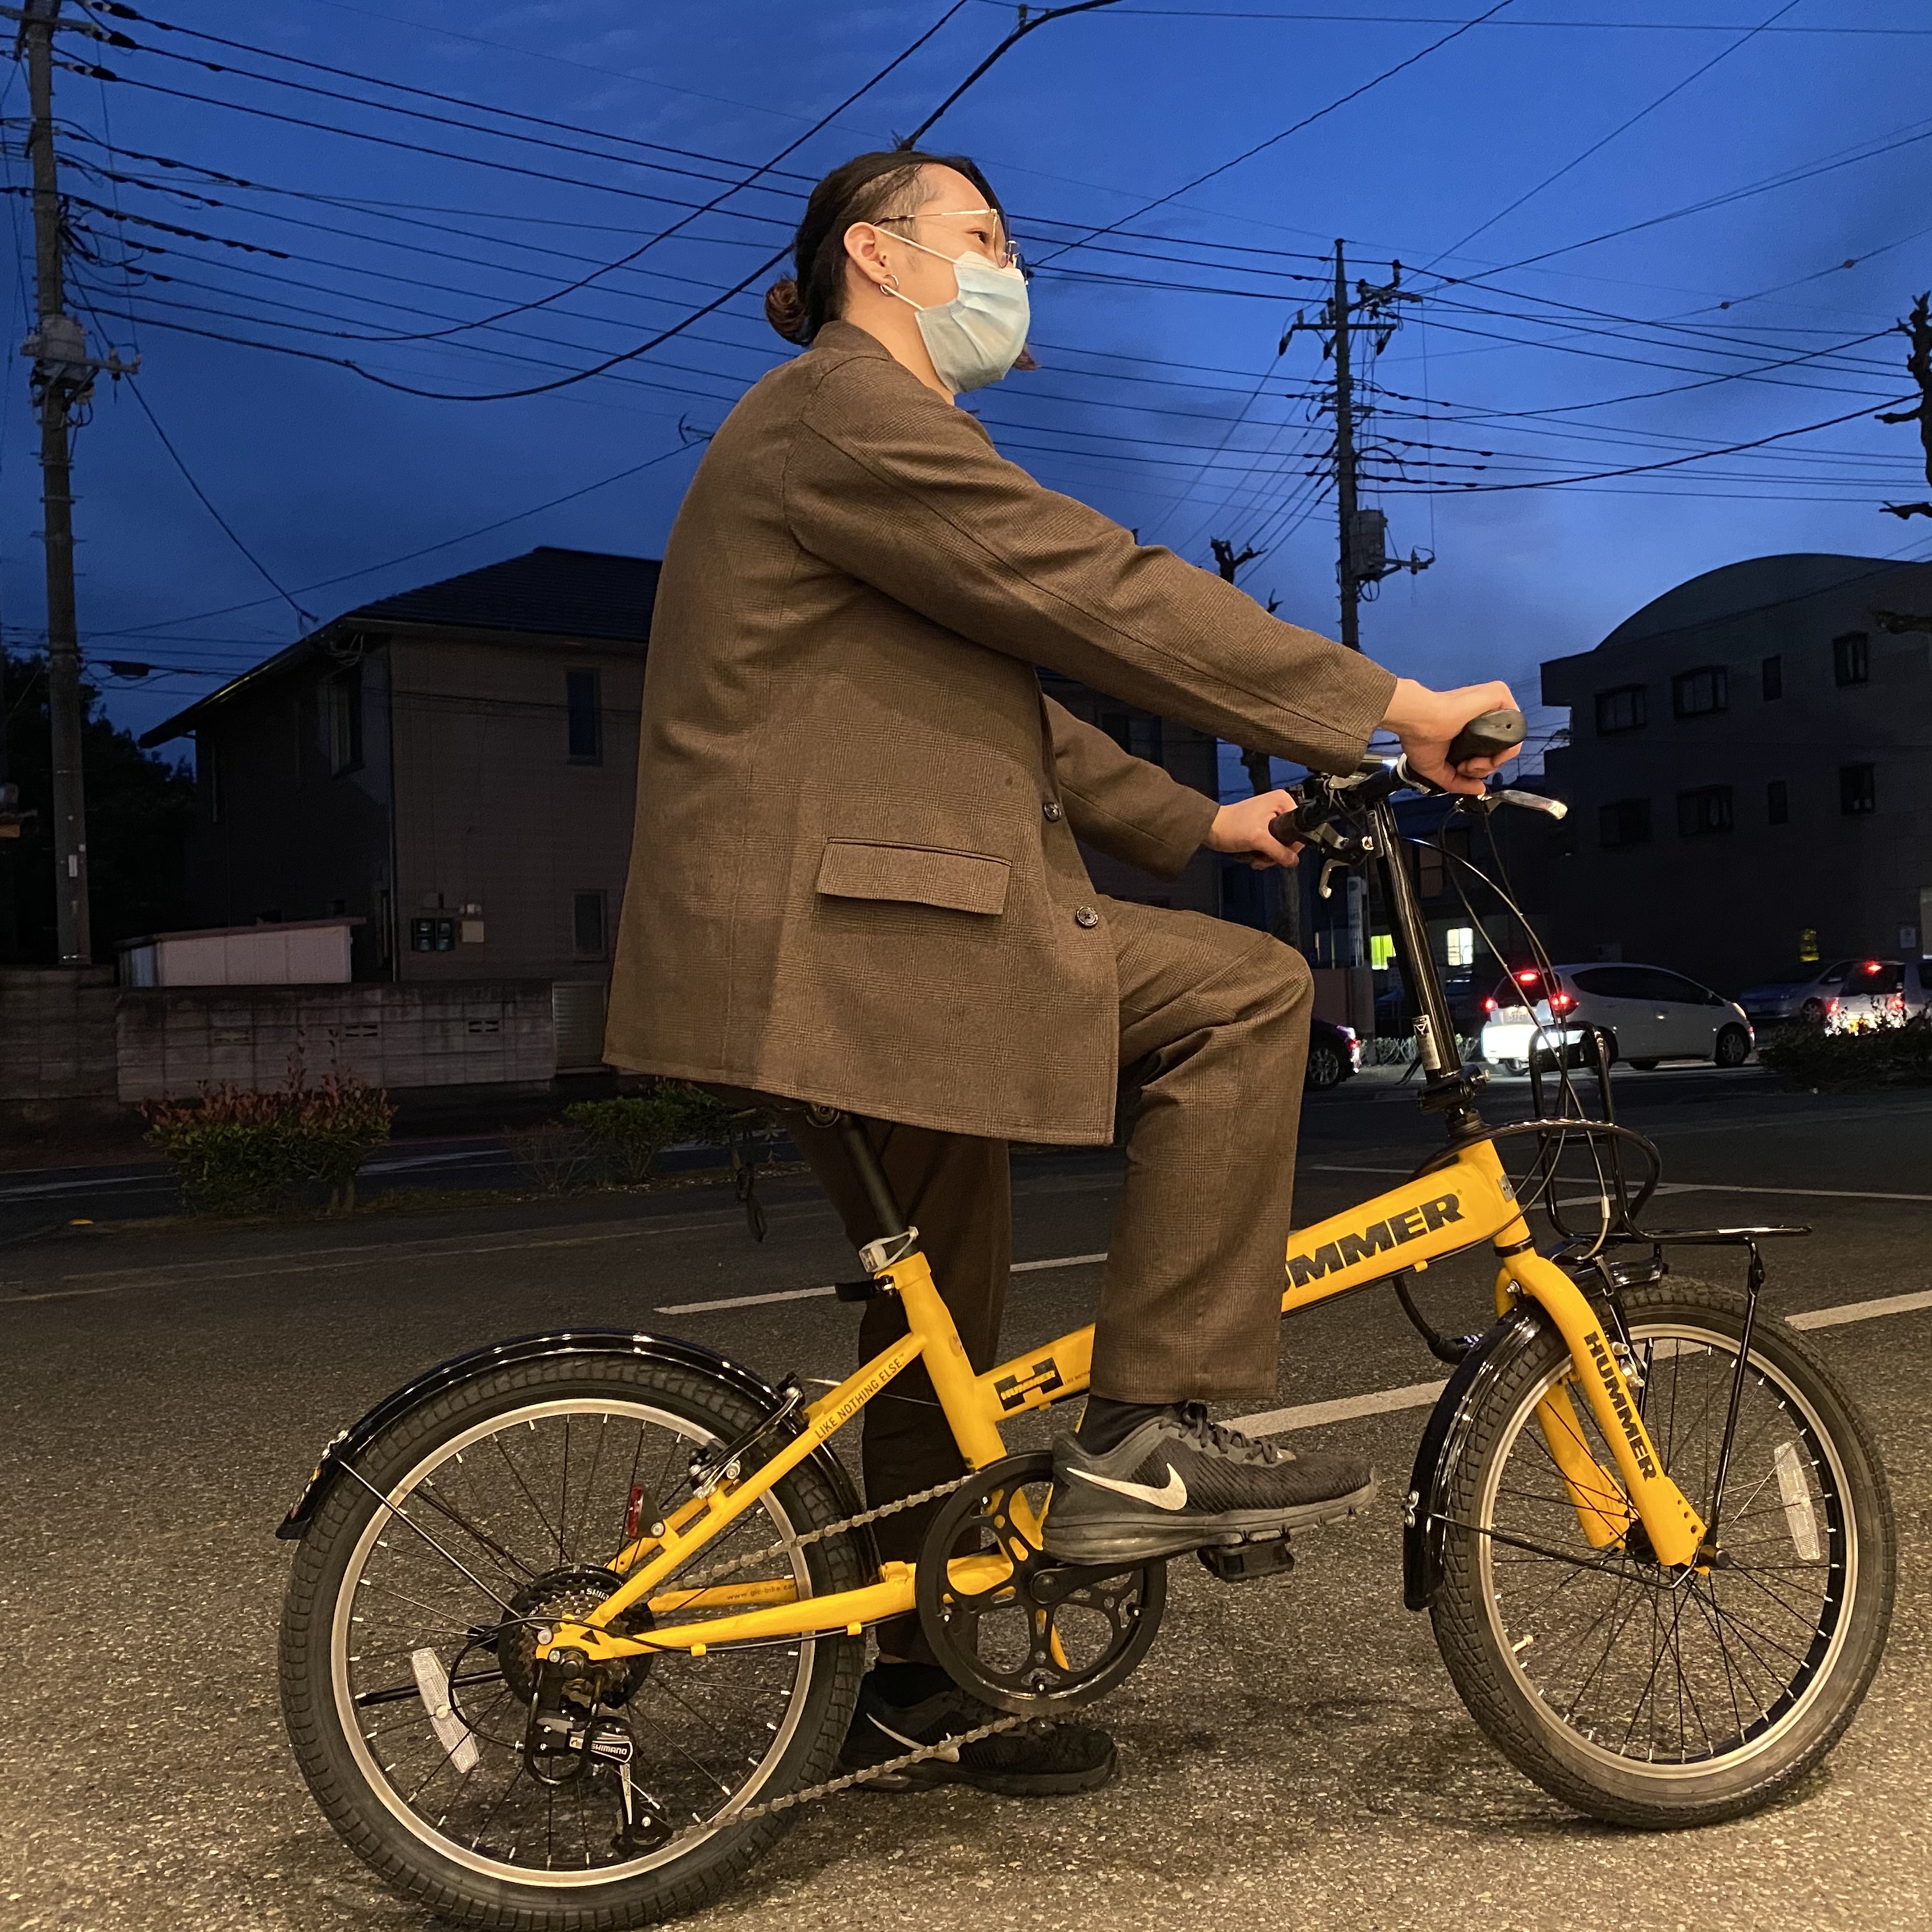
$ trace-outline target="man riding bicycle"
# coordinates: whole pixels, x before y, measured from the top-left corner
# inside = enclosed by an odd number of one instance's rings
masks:
[[[767,296],[767,318],[807,351],[758,382],[712,438],[666,546],[646,676],[636,833],[613,986],[607,1055],[618,1066],[779,1096],[861,1116],[898,1204],[916,1226],[976,1371],[993,1363],[1011,1254],[1007,1143],[1102,1144],[1112,1138],[1118,1070],[1139,1090],[1096,1324],[1090,1396],[1076,1432],[1058,1445],[1046,1546],[1068,1561],[1143,1562],[1201,1546],[1227,1529],[1282,1528],[1347,1514],[1372,1493],[1373,1473],[1357,1457],[1261,1446],[1206,1420],[1205,1403],[1271,1395],[1312,980],[1298,953],[1255,929],[1096,893],[1076,839],[1166,878],[1203,846],[1270,866],[1294,862],[1268,827],[1291,800],[1280,791],[1218,807],[1043,697],[1039,665],[1244,745],[1331,771],[1352,770],[1378,727],[1395,733],[1415,770],[1450,790],[1476,791],[1495,760],[1448,767],[1449,742],[1474,716],[1514,704],[1501,683],[1435,693],[1264,612],[1244,593],[1038,483],[1004,459],[955,396],[1002,378],[1024,355],[1028,290],[992,188],[966,159],[899,152],[858,156],[818,184],[795,242],[796,274]],[[980,1710],[932,1660],[913,1616],[884,1626],[846,1754],[856,1768],[972,1726]],[[862,1459],[874,1507],[959,1475],[958,1450],[918,1366],[867,1407]],[[1017,1794],[1085,1790],[1112,1774],[1113,1746],[1100,1730],[1068,1725],[1040,1736],[1002,1735],[920,1768]],[[829,1130],[794,1130],[856,1244],[881,1232]],[[911,1508],[876,1526],[884,1557],[914,1560],[930,1512]],[[874,1355],[905,1328],[896,1300],[868,1304],[860,1346]]]

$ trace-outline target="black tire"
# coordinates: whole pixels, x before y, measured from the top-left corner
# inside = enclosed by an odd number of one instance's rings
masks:
[[[1660,1062],[1657,1058],[1646,1057],[1630,1059],[1625,1064],[1634,1070],[1648,1071],[1656,1070]]]
[[[1348,1071],[1343,1055],[1331,1041],[1317,1040],[1310,1046],[1305,1076],[1305,1086],[1315,1091],[1328,1091],[1340,1084]]]
[[[1520,1060],[1504,1059],[1497,1063],[1499,1070],[1507,1075],[1515,1076],[1522,1076],[1526,1070],[1526,1063]]]
[[[529,1563],[491,1564],[490,1548],[527,1558],[556,1536],[562,1578],[584,1576],[578,1550],[564,1548],[572,1516],[590,1561],[624,1538],[607,1531],[600,1496],[619,1497],[627,1437],[620,1435],[600,1491],[598,1469],[611,1418],[638,1430],[624,1524],[675,1491],[664,1478],[640,1492],[638,1478],[647,1427],[696,1448],[736,1438],[761,1419],[755,1404],[731,1384],[681,1364],[579,1352],[524,1362],[436,1394],[386,1428],[357,1460],[358,1471],[398,1512],[347,1476],[327,1494],[296,1552],[280,1629],[280,1678],[284,1720],[302,1770],[319,1804],[350,1847],[403,1897],[446,1919],[521,1932],[615,1932],[696,1910],[732,1886],[796,1817],[792,1809],[654,1852],[610,1836],[618,1772],[590,1764],[574,1786],[584,1840],[580,1870],[566,1808],[562,1862],[544,1825],[545,1867],[518,1814],[543,1802],[524,1786],[519,1656],[504,1657],[504,1632],[524,1630],[469,1584],[454,1580],[397,1518],[426,1517],[475,1567],[498,1602]],[[745,1701],[752,1752],[717,1757],[734,1788],[706,1766],[699,1801],[717,1810],[663,1808],[673,1828],[775,1797],[831,1776],[856,1700],[864,1639],[843,1634],[754,1652],[722,1648],[701,1660],[662,1652],[616,1697],[638,1747],[640,1788],[659,1761],[688,1783],[672,1695],[689,1693],[700,1722],[719,1718],[750,1682],[778,1687]],[[422,1809],[403,1790],[444,1738],[430,1712],[410,1700],[409,1610],[392,1607],[397,1584],[360,1598],[372,1575],[398,1575],[398,1551],[448,1594],[419,1605],[425,1633],[460,1627],[466,1594],[497,1630],[447,1636],[446,1684],[486,1682],[493,1664],[499,1690],[461,1690],[472,1752],[468,1770],[449,1752],[422,1780]],[[495,1480],[488,1446],[523,1457],[525,1422],[541,1444],[562,1417],[568,1498],[571,1421],[599,1419],[588,1478],[581,1434],[577,1453],[581,1510],[558,1502],[556,1524],[524,1531],[515,1498],[489,1515],[470,1507],[468,1485]],[[832,1485],[808,1462],[788,1476],[709,1547],[707,1558],[728,1557],[836,1522],[842,1513]],[[838,1537],[770,1560],[773,1574],[808,1596],[853,1588],[868,1580],[859,1543]],[[460,1841],[492,1787],[466,1789],[482,1771],[500,1784],[510,1816],[500,1829],[491,1812],[469,1845]],[[421,1498],[446,1512],[452,1497],[484,1535],[469,1542]],[[700,1682],[695,1674],[721,1658],[726,1673]],[[397,1685],[357,1692],[364,1673]],[[446,1802],[450,1832],[427,1815]],[[682,1462],[666,1454],[665,1468],[682,1479]],[[394,1620],[398,1639],[369,1632]]]
[[[1713,1063],[1720,1068],[1736,1068],[1743,1066],[1750,1054],[1752,1042],[1749,1034],[1744,1027],[1733,1024],[1724,1026],[1718,1034],[1714,1046]]]
[[[1881,1660],[1894,1603],[1896,1537],[1886,1477],[1864,1423],[1809,1345],[1781,1322],[1760,1315],[1718,1535],[1724,1566],[1670,1574],[1622,1544],[1592,1552],[1555,1478],[1534,1406],[1569,1373],[1569,1354],[1552,1324],[1531,1329],[1486,1386],[1448,1486],[1443,1580],[1431,1610],[1438,1642],[1465,1705],[1504,1755],[1544,1789],[1579,1811],[1622,1825],[1666,1829],[1713,1823],[1754,1811],[1798,1783],[1830,1750],[1856,1712]],[[1648,1363],[1646,1418],[1666,1465],[1703,1515],[1746,1306],[1738,1292],[1666,1282],[1626,1295],[1624,1312],[1640,1364]],[[1622,1732],[1628,1693],[1569,1676],[1566,1654],[1638,1690]],[[1573,1407],[1599,1464],[1613,1465],[1580,1393]],[[1562,1537],[1571,1553],[1561,1562],[1522,1552]],[[1527,1543],[1498,1540],[1537,1525]],[[1648,1702],[1649,1733],[1636,1734]]]

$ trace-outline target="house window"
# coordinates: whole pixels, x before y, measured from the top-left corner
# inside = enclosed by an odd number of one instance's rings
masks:
[[[1761,667],[1761,688],[1762,698],[1767,701],[1780,699],[1783,694],[1781,655],[1772,655],[1762,659]]]
[[[601,694],[599,673],[593,668],[566,671],[566,699],[568,760],[574,764],[599,764],[602,756]]]
[[[600,958],[604,956],[606,948],[606,894],[600,890],[575,892],[573,901],[573,941],[574,954],[580,958]]]
[[[1451,968],[1468,968],[1474,964],[1474,934],[1472,927],[1449,928],[1445,934],[1446,964]]]
[[[1688,718],[1724,712],[1728,709],[1728,678],[1726,669],[1720,666],[1705,667],[1678,675],[1673,680],[1673,707],[1676,717]]]
[[[1650,801],[1647,799],[1633,799],[1607,803],[1600,809],[1600,844],[1606,849],[1619,849],[1647,843],[1652,837]]]
[[[1372,968],[1379,970],[1388,968],[1395,957],[1392,934],[1372,934],[1370,942],[1370,963]]]
[[[1866,683],[1869,677],[1868,634],[1864,632],[1849,632],[1833,639],[1834,682],[1840,688]]]
[[[1766,790],[1767,816],[1768,823],[1774,826],[1785,825],[1789,820],[1788,788],[1786,781],[1778,779],[1768,782]]]
[[[1648,722],[1645,686],[1630,685],[1598,692],[1595,698],[1596,730],[1599,735],[1608,735],[1642,728]]]
[[[363,732],[361,668],[357,665],[328,680],[322,688],[322,700],[326,749],[332,776],[338,776],[361,769],[363,763]]]
[[[1678,794],[1678,834],[1685,837],[1730,832],[1732,827],[1732,795],[1730,786],[1706,786]]]
[[[1840,767],[1841,812],[1846,815],[1868,815],[1876,811],[1875,766],[1870,764],[1856,764]]]

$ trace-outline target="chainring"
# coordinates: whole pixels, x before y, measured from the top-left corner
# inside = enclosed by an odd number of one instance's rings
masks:
[[[970,1475],[945,1502],[922,1543],[916,1570],[916,1600],[923,1630],[938,1660],[962,1688],[988,1705],[1014,1715],[1044,1718],[1098,1699],[1132,1672],[1156,1638],[1166,1596],[1166,1559],[1122,1568],[1058,1563],[1040,1548],[1040,1530],[1052,1481],[1052,1454],[1044,1451],[1006,1457]],[[977,1556],[986,1575],[955,1577],[952,1561]]]

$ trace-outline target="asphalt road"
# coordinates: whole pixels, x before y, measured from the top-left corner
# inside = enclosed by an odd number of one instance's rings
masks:
[[[715,1189],[269,1227],[102,1226],[0,1251],[0,1932],[349,1932],[427,1927],[344,1851],[308,1801],[280,1733],[273,1641],[288,1552],[271,1534],[324,1439],[375,1398],[430,1361],[505,1334],[572,1321],[674,1330],[777,1373],[837,1376],[850,1364],[856,1311],[820,1298],[705,1308],[827,1282],[852,1267],[829,1211],[797,1183],[770,1190],[770,1238],[753,1246],[737,1210]],[[1120,1742],[1122,1778],[1090,1798],[1028,1806],[958,1792],[836,1799],[808,1814],[740,1893],[692,1924],[763,1932],[819,1924],[1040,1927],[1522,1928],[1914,1927],[1932,1922],[1932,1598],[1924,1578],[1932,1533],[1932,1306],[1818,1329],[1814,1338],[1868,1409],[1888,1462],[1901,1533],[1900,1593],[1887,1664],[1847,1739],[1800,1794],[1756,1818],[1685,1837],[1643,1837],[1578,1820],[1499,1760],[1457,1702],[1424,1618],[1400,1608],[1398,1501],[1424,1412],[1351,1414],[1302,1436],[1366,1450],[1390,1479],[1365,1525],[1303,1539],[1291,1577],[1232,1588],[1176,1562],[1166,1628],[1148,1663],[1100,1712]],[[1774,1251],[1768,1305],[1780,1316],[1932,1289],[1932,1096],[1786,1096],[1756,1073],[1628,1076],[1625,1117],[1657,1138],[1676,1187],[1652,1217],[1676,1226],[1806,1220],[1818,1233]],[[1442,1373],[1384,1296],[1366,1294],[1290,1324],[1276,1406],[1300,1409],[1430,1382]],[[1297,1217],[1304,1222],[1376,1192],[1436,1142],[1408,1093],[1364,1082],[1310,1106]],[[1112,1156],[1024,1160],[1016,1185],[1016,1255],[1048,1263],[1103,1250],[1118,1179]],[[1016,1350],[1089,1318],[1099,1271],[1089,1262],[1016,1273],[1007,1331]],[[1474,1258],[1431,1270],[1427,1303],[1448,1326],[1480,1321],[1487,1270]],[[1683,1271],[1718,1276],[1736,1264],[1704,1252]]]

